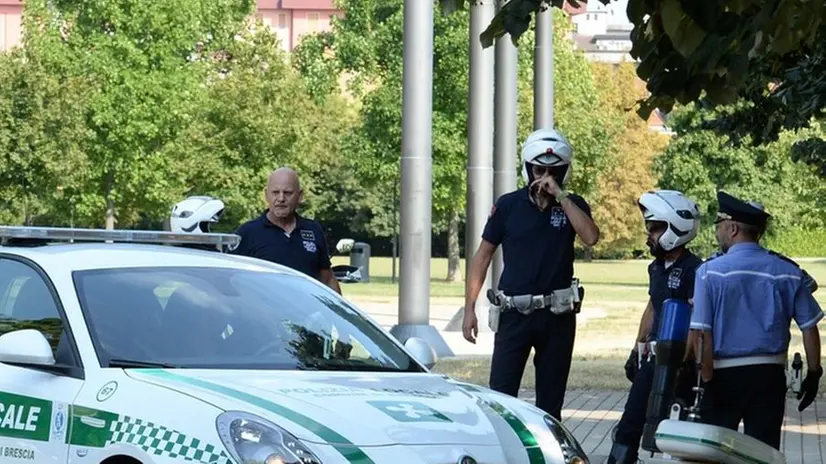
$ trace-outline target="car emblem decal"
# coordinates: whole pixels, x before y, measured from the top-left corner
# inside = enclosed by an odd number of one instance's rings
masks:
[[[96,398],[98,402],[103,402],[107,400],[113,396],[117,389],[118,385],[116,381],[112,381],[105,384],[97,393]]]
[[[398,422],[452,422],[449,418],[444,415],[421,403],[408,401],[368,401],[367,403],[383,412]]]

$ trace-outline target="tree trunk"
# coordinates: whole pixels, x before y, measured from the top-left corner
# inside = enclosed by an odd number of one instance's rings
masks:
[[[446,281],[450,282],[454,282],[458,280],[460,261],[459,232],[459,216],[458,211],[454,210],[451,213],[448,229],[448,271]]]
[[[108,230],[113,230],[116,222],[115,215],[115,209],[114,200],[112,197],[112,193],[114,186],[114,174],[110,172],[106,174],[105,185],[105,193],[104,195],[106,204],[105,223],[105,228]]]

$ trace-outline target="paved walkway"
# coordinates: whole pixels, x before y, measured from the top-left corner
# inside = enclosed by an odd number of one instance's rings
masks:
[[[568,391],[562,414],[563,422],[579,441],[590,458],[592,464],[602,464],[606,459],[612,445],[611,434],[622,413],[628,392],[594,391]],[[826,399],[819,399],[802,413],[797,411],[798,400],[789,397],[787,402],[781,449],[785,456],[788,464],[819,464],[826,463]],[[534,402],[534,392],[526,391],[519,396],[529,402]],[[640,458],[645,462],[651,453],[640,449]]]

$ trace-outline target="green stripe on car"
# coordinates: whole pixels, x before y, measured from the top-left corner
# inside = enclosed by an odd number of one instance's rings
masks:
[[[538,442],[533,434],[521,420],[517,416],[500,404],[491,400],[484,400],[489,407],[503,418],[516,434],[525,448],[527,452],[530,464],[545,464],[545,459],[544,454]]]
[[[518,437],[525,448],[529,459],[529,464],[545,464],[545,458],[541,447],[534,436],[521,420],[517,416],[495,401],[481,398],[478,400],[481,401],[504,419]],[[473,385],[454,381],[451,378],[453,384],[468,391],[481,394],[482,390]]]
[[[141,419],[81,406],[72,406],[71,433],[69,440],[70,445],[101,448],[117,443],[129,444],[139,448],[149,454],[205,464],[231,464],[231,459],[221,447],[184,434],[176,430]]]
[[[256,406],[280,416],[308,430],[323,439],[336,449],[350,464],[376,464],[366,454],[353,443],[340,434],[320,423],[304,415],[278,404],[244,392],[203,380],[184,376],[158,369],[141,369],[140,372],[161,378],[186,384],[211,391]]]

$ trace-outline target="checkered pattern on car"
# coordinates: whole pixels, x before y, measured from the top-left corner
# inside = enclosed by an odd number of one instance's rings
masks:
[[[111,436],[107,444],[116,443],[128,443],[139,447],[149,454],[198,462],[205,464],[232,464],[232,461],[224,451],[211,444],[150,422],[124,416],[120,416],[117,421],[112,421],[110,428]]]

